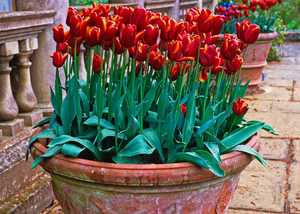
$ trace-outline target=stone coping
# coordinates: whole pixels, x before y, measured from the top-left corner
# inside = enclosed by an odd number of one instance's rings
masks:
[[[54,10],[45,10],[41,11],[19,11],[7,13],[0,13],[0,44],[10,41],[14,41],[23,39],[31,36],[36,35],[42,31],[48,26],[54,24],[54,17],[56,13]]]

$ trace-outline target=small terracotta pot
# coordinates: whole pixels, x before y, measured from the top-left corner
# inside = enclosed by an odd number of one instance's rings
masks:
[[[262,73],[263,69],[267,64],[267,57],[269,53],[272,43],[272,41],[279,35],[275,32],[271,33],[261,33],[258,38],[257,42],[253,44],[250,44],[246,49],[243,54],[244,63],[243,63],[241,71],[241,79],[246,83],[249,79],[250,81],[250,86],[254,86],[259,84],[262,80]]]
[[[74,158],[69,158],[62,155],[58,155],[42,163],[42,167],[51,174],[54,193],[61,205],[65,214],[92,214],[96,213],[115,214],[155,214],[159,213],[164,214],[170,213],[175,214],[212,214],[216,213],[221,214],[227,213],[228,207],[238,184],[240,172],[252,161],[252,157],[240,152],[232,152],[222,156],[222,162],[221,167],[226,171],[226,176],[222,178],[216,177],[209,171],[189,163],[159,164],[122,164],[106,163]],[[33,145],[32,154],[34,158],[42,154],[46,151],[46,144],[40,141]],[[257,150],[259,149],[258,136],[254,135],[246,144]]]

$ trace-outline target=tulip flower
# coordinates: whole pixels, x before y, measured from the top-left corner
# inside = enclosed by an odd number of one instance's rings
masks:
[[[54,27],[53,27],[52,31],[53,29],[53,36],[54,40],[58,43],[62,43],[66,41],[68,38],[68,36],[69,32],[65,32],[64,29],[63,25],[61,24],[58,25]]]
[[[69,46],[67,42],[62,42],[64,43],[57,43],[56,47],[56,51],[64,53],[66,53],[68,49],[68,45]]]
[[[168,43],[168,58],[173,61],[175,61],[180,58],[181,58],[182,54],[182,42],[178,40],[175,40]]]
[[[241,67],[243,62],[243,58],[239,55],[237,55],[232,59],[227,61],[226,66],[226,71],[229,75],[230,74],[237,72]]]
[[[120,41],[119,37],[115,37],[114,40],[113,45],[114,43],[114,52],[119,55],[120,54],[124,53],[125,49],[121,44]]]
[[[164,56],[158,51],[151,51],[149,55],[149,63],[155,70],[159,70],[163,67],[165,60]]]
[[[178,77],[180,73],[180,68],[181,70],[180,65],[180,63],[175,63],[177,64],[173,65],[170,71],[170,79],[173,81],[177,80]]]
[[[100,28],[93,26],[95,27],[88,27],[86,28],[85,39],[86,43],[91,47],[95,46],[95,45],[100,43],[100,39],[101,33]]]
[[[58,68],[62,67],[67,57],[67,54],[64,54],[58,51],[55,51],[52,55],[53,65],[57,68]]]
[[[123,18],[123,23],[125,24],[129,24],[132,18],[133,12],[133,8],[124,6],[118,6],[120,7],[115,7],[114,10],[114,14],[117,15],[118,15]]]
[[[78,14],[78,11],[74,8],[73,7],[69,7],[68,9],[66,23],[69,27],[71,24],[71,19],[74,15]]]
[[[102,58],[99,54],[94,54],[93,58],[93,62],[92,64],[93,72],[97,74],[98,74],[103,67],[103,64],[104,62]]]
[[[259,26],[255,24],[251,24],[248,20],[243,20],[245,21],[236,24],[236,30],[238,38],[244,42],[245,43],[250,44],[255,43],[258,38],[260,31],[260,30]]]
[[[129,25],[123,25],[123,26],[120,32],[120,41],[122,45],[126,48],[129,48],[134,46],[135,42],[136,32],[137,34],[136,26],[131,24],[127,24]]]
[[[240,98],[238,98],[233,104],[232,109],[235,115],[240,116],[241,116],[245,115],[248,110],[248,105],[245,101]]]
[[[237,55],[241,54],[241,42],[234,37],[234,36],[227,34],[225,34],[224,37],[224,42],[222,44],[221,51],[221,55],[226,59],[231,59],[235,57]]]
[[[153,46],[155,44],[156,44],[159,33],[159,28],[156,26],[154,26],[150,24],[146,27],[144,34],[144,40],[148,45]]]
[[[144,44],[141,42],[140,41],[137,45],[135,55],[136,60],[141,61],[145,61],[147,58],[148,49],[148,45]]]
[[[148,24],[147,21],[147,12],[145,8],[144,8],[136,7],[138,8],[134,8],[134,10],[132,14],[132,20],[135,25],[136,26],[138,31],[140,31],[146,28],[147,24]]]
[[[186,114],[187,110],[187,108],[186,104],[181,104],[180,107],[181,112],[184,114]]]
[[[209,68],[207,67],[203,67],[199,75],[199,81],[202,82],[206,82],[208,79],[208,72]]]
[[[200,59],[200,64],[204,66],[209,66],[213,65],[214,58],[217,56],[218,56],[218,50],[215,45],[205,45],[204,48],[200,48],[200,54],[199,61]]]

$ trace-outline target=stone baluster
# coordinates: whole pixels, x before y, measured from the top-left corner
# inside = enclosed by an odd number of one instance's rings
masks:
[[[10,75],[12,69],[10,66],[10,62],[14,55],[18,53],[18,43],[17,41],[15,42],[9,42],[2,44],[0,44],[0,121],[6,121],[15,119],[18,113],[18,107],[15,100],[13,96],[11,84]]]
[[[37,99],[33,91],[31,81],[30,73],[30,69],[31,65],[30,58],[33,53],[33,50],[36,50],[38,47],[38,43],[37,38],[30,38],[32,39],[27,39],[19,41],[19,48],[20,53],[17,55],[16,62],[16,71],[13,72],[13,90],[16,101],[19,108],[19,112],[24,113],[33,111],[37,104]]]

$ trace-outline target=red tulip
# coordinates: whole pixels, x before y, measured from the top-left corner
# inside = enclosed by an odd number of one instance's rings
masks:
[[[133,47],[135,43],[135,39],[137,31],[136,30],[136,26],[131,24],[128,24],[126,27],[124,24],[120,32],[120,41],[122,45],[126,48],[128,48]]]
[[[137,7],[138,8],[134,8],[134,10],[132,14],[132,23],[135,24],[138,32],[146,28],[147,24],[148,24],[147,21],[147,12],[145,8],[141,8]]]
[[[68,49],[68,43],[66,42],[62,42],[64,43],[57,43],[56,47],[56,51],[64,53],[66,53]]]
[[[144,35],[144,39],[147,44],[151,46],[155,44],[156,44],[159,33],[159,28],[156,26],[154,26],[150,24],[146,27]]]
[[[219,73],[223,70],[224,60],[223,58],[219,57],[215,57],[213,61],[213,64],[211,68],[211,72],[214,74],[218,74]]]
[[[126,24],[129,24],[133,14],[133,8],[124,6],[118,6],[120,7],[115,7],[114,10],[114,14],[117,15],[118,15],[123,18],[123,22]]]
[[[185,114],[186,114],[187,110],[187,108],[186,104],[181,104],[180,107],[182,113]]]
[[[226,66],[226,73],[231,74],[237,72],[241,67],[243,62],[243,58],[239,55],[237,55],[232,59],[227,61]]]
[[[168,43],[168,58],[173,61],[175,61],[179,59],[180,57],[181,59],[182,53],[182,42],[178,40],[175,40]]]
[[[225,34],[224,38],[224,42],[222,43],[221,52],[222,56],[226,59],[231,59],[235,57],[237,55],[241,54],[241,42],[234,37],[233,35]]]
[[[58,25],[54,27],[53,27],[52,31],[53,29],[53,35],[54,39],[57,43],[61,43],[65,42],[68,38],[69,31],[68,33],[68,31],[66,32],[65,33],[64,28],[62,24],[60,24]]]
[[[159,70],[163,67],[165,60],[164,56],[158,51],[151,51],[149,55],[149,63],[155,70]]]
[[[148,49],[148,45],[144,44],[141,42],[140,42],[137,44],[135,56],[136,60],[141,61],[145,61],[147,58]]]
[[[200,48],[200,64],[204,66],[209,66],[213,65],[214,58],[219,55],[217,50],[218,50],[215,45],[205,45],[204,48]]]
[[[232,109],[235,115],[236,114],[237,116],[241,116],[245,115],[248,110],[248,105],[245,101],[240,98],[238,98],[233,104]]]
[[[199,77],[199,81],[202,82],[206,82],[208,79],[208,72],[209,68],[207,67],[203,67],[200,73]]]
[[[123,46],[121,45],[120,40],[118,37],[115,37],[114,40],[114,52],[117,54],[122,54],[125,50]]]
[[[67,57],[67,54],[64,54],[60,52],[56,51],[55,51],[52,56],[51,55],[53,61],[53,65],[57,68],[58,68],[62,67]]]
[[[173,65],[170,71],[170,79],[173,81],[177,80],[178,77],[180,73],[180,68],[181,70],[180,65],[180,63],[175,63],[177,64]]]
[[[102,67],[103,69],[103,62],[104,62],[102,58],[99,54],[94,54],[93,59],[93,63],[92,65],[94,73],[98,74],[100,71]]]
[[[91,47],[95,46],[95,45],[100,43],[100,39],[101,33],[100,28],[93,26],[95,27],[88,27],[86,28],[85,39],[86,43]]]
[[[245,21],[236,24],[236,29],[238,38],[245,43],[250,44],[255,43],[258,38],[260,31],[260,30],[259,26],[255,24],[251,24],[248,20],[243,20]]]
[[[74,15],[78,14],[78,12],[75,8],[71,7],[69,8],[68,9],[66,23],[69,27],[71,23],[71,19]]]

